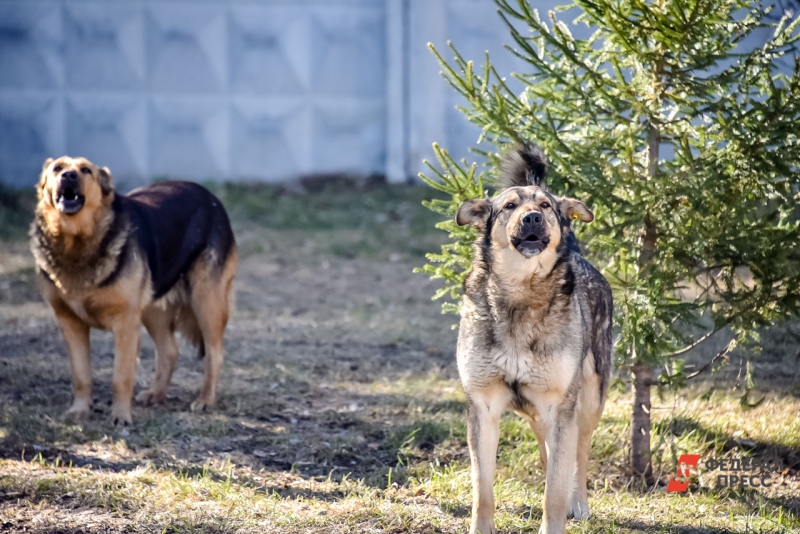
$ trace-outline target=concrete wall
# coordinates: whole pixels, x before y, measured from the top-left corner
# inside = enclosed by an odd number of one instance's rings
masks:
[[[439,67],[425,46],[430,40],[442,51],[450,38],[466,56],[480,61],[488,48],[501,72],[514,70],[515,60],[501,48],[510,37],[489,0],[0,0],[0,181],[22,187],[34,183],[44,158],[64,154],[83,155],[111,168],[120,184],[135,185],[161,176],[206,180],[282,181],[313,173],[344,172],[387,174],[394,181],[416,175],[435,140],[462,157],[479,135],[454,108],[459,98],[440,77]]]

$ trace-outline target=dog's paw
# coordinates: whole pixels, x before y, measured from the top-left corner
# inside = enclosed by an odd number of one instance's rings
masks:
[[[76,420],[88,418],[91,412],[91,401],[87,400],[78,400],[76,399],[68,410],[64,413],[64,418],[68,420]]]
[[[572,498],[568,512],[568,519],[575,519],[581,521],[590,519],[590,514],[588,500],[574,497]]]
[[[470,530],[470,534],[496,534],[496,529],[493,520],[483,521],[477,520],[479,521],[473,521]]]
[[[191,412],[209,412],[213,410],[215,406],[215,401],[207,398],[201,394],[190,406]]]
[[[126,407],[118,407],[112,405],[112,411],[110,421],[114,426],[119,427],[132,426],[132,418],[130,408]]]
[[[166,399],[166,392],[162,391],[147,390],[139,393],[136,397],[136,401],[141,404],[147,406],[163,403]]]

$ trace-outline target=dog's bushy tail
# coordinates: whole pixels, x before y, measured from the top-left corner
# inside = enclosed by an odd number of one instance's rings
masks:
[[[183,337],[188,342],[197,349],[197,356],[199,360],[205,357],[205,346],[201,330],[194,312],[189,305],[182,307],[178,315],[176,323],[176,329]]]
[[[526,142],[514,145],[503,154],[500,164],[500,173],[497,182],[500,189],[518,186],[532,186],[545,187],[545,179],[548,161],[543,151],[536,144]]]

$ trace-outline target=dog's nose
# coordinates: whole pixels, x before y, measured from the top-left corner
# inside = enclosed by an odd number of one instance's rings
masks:
[[[78,176],[77,172],[75,171],[66,171],[61,174],[61,179],[68,182],[77,182]]]
[[[542,222],[542,215],[537,212],[530,212],[525,214],[522,220],[524,224],[537,224]]]

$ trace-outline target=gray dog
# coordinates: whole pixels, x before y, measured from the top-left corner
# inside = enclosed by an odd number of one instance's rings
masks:
[[[468,440],[472,464],[473,498],[471,533],[495,533],[493,484],[501,416],[508,407],[528,420],[537,439],[546,477],[541,533],[563,533],[568,517],[588,519],[587,468],[592,436],[603,410],[612,368],[611,352],[612,296],[608,282],[581,254],[571,228],[571,220],[593,221],[594,215],[582,201],[550,195],[543,183],[547,162],[541,151],[533,145],[520,145],[507,152],[501,167],[501,191],[492,199],[467,200],[459,207],[456,223],[478,227],[472,271],[465,284],[457,352],[458,367],[468,406]]]

